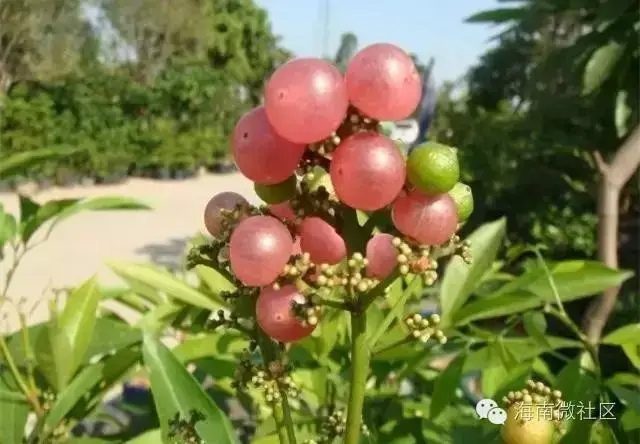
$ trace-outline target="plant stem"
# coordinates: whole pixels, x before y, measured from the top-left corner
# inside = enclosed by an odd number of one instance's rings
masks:
[[[395,348],[398,347],[411,343],[414,339],[413,337],[407,337],[389,345],[378,348],[373,350],[373,355],[378,355]]]
[[[347,425],[345,437],[345,444],[358,444],[360,439],[361,429],[362,414],[364,402],[367,377],[369,369],[370,354],[366,334],[366,311],[359,313],[352,313],[351,317],[352,345],[351,356],[352,360],[351,365],[351,382],[348,406],[347,419]]]
[[[283,407],[280,403],[273,406],[273,413],[280,444],[289,444],[289,441],[286,429],[285,420],[285,416],[283,411]]]
[[[31,391],[27,386],[21,375],[9,350],[6,342],[3,336],[0,336],[0,354],[4,356],[8,367],[20,390],[24,394],[34,410],[38,417],[43,415],[43,411],[37,398],[37,394]]]
[[[281,402],[274,405],[273,409],[274,417],[277,426],[279,438],[281,444],[296,444],[296,440],[291,413],[286,392],[278,385],[278,389],[281,396]],[[261,352],[266,365],[278,359],[279,352],[273,342],[258,328],[256,330],[256,339],[258,340]]]

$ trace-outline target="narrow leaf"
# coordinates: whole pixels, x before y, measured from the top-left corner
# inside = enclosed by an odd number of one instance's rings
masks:
[[[0,163],[0,178],[7,178],[17,174],[33,165],[47,160],[66,157],[82,150],[82,148],[62,149],[59,146],[54,148],[49,148],[22,152],[14,154],[8,157],[4,157]]]
[[[97,318],[96,313],[98,305],[101,299],[101,294],[98,288],[96,277],[93,277],[71,293],[59,318],[59,333],[64,336],[63,343],[58,347],[67,346],[71,347],[72,361],[68,363],[67,372],[63,377],[64,381],[68,381],[84,360],[85,356],[93,335]]]
[[[54,430],[81,400],[90,403],[93,397],[106,391],[126,373],[140,357],[140,353],[129,349],[124,349],[109,358],[95,364],[90,365],[83,369],[57,397],[54,404],[46,417],[44,424],[45,430]]]
[[[598,89],[611,75],[617,63],[624,51],[624,46],[617,42],[611,42],[595,50],[586,65],[583,77],[583,94],[587,95]]]
[[[547,323],[544,315],[540,312],[526,312],[523,316],[523,325],[525,330],[527,334],[542,344],[546,344],[546,337]]]
[[[19,394],[14,378],[8,371],[0,372],[0,411],[2,415],[2,419],[0,422],[0,441],[4,444],[21,444],[23,440],[25,425],[30,410],[27,402],[23,400],[7,399],[10,397],[3,397],[1,393],[10,393]]]
[[[169,296],[182,302],[194,306],[211,310],[216,310],[222,308],[220,304],[176,277],[167,271],[152,265],[126,262],[112,262],[108,265],[116,274],[128,280],[136,281],[165,293]]]
[[[466,355],[461,354],[452,361],[436,379],[430,407],[430,418],[434,419],[449,405],[456,395],[456,389],[460,383],[464,366]]]
[[[602,339],[602,343],[613,345],[636,344],[640,344],[640,323],[636,323],[623,326],[607,335]]]
[[[456,312],[454,319],[454,324],[460,326],[476,320],[504,316],[525,311],[543,306],[547,302],[553,300],[553,295],[546,276],[536,267],[505,285],[510,291],[498,290],[494,296],[488,297],[469,303]],[[550,270],[561,300],[567,302],[599,293],[607,289],[621,284],[633,275],[630,271],[611,269],[596,261],[565,261],[554,265]]]
[[[201,441],[219,444],[238,444],[238,440],[229,420],[202,388],[198,382],[183,366],[172,352],[151,335],[146,335],[143,344],[143,351],[144,361],[149,370],[149,376],[162,431],[162,438],[168,440],[169,424],[177,415],[182,419],[189,419],[194,412],[201,415],[204,419],[196,423],[195,428]]]
[[[0,253],[6,242],[7,242],[13,239],[17,232],[17,223],[15,217],[11,214],[5,212],[1,204],[0,205]],[[0,260],[2,259],[2,255],[0,254]]]
[[[447,266],[442,282],[440,292],[441,315],[443,325],[449,325],[457,312],[466,302],[475,288],[479,285],[484,274],[491,270],[500,246],[501,246],[506,230],[506,219],[503,218],[494,222],[484,224],[472,233],[468,238],[471,245],[471,252],[473,260],[471,264],[467,264],[458,257],[454,257]]]
[[[465,22],[470,23],[482,23],[501,24],[506,22],[523,20],[529,12],[528,8],[522,7],[520,8],[500,8],[489,10],[479,12],[465,19]]]

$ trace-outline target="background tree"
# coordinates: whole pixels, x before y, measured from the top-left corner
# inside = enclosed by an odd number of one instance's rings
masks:
[[[2,0],[0,4],[0,91],[5,91],[13,82],[21,80],[54,80],[74,70],[77,66],[79,51],[86,38],[86,23],[81,15],[81,0]]]

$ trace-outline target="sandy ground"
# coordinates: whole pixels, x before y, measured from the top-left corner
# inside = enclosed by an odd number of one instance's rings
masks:
[[[8,294],[12,300],[25,299],[24,309],[30,311],[29,322],[38,322],[46,319],[48,311],[46,301],[51,297],[53,289],[76,285],[96,274],[104,285],[118,285],[118,278],[104,265],[107,260],[117,259],[147,261],[151,260],[161,265],[172,266],[180,263],[186,242],[198,232],[203,231],[202,212],[207,201],[215,194],[222,191],[236,191],[252,201],[257,201],[251,182],[238,174],[224,175],[206,175],[183,181],[157,181],[142,179],[132,179],[122,184],[102,186],[48,189],[30,195],[37,203],[54,199],[92,197],[111,195],[129,196],[145,202],[154,208],[150,211],[118,211],[82,213],[67,220],[56,227],[49,239],[26,255],[13,279]],[[18,215],[18,197],[14,194],[0,193],[0,200],[6,211]],[[4,320],[1,330],[13,330],[16,326],[15,310],[5,303],[2,309]],[[7,257],[0,265],[0,283],[4,283],[6,270],[11,256],[7,251]]]

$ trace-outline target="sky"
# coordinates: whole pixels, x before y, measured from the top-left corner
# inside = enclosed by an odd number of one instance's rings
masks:
[[[352,31],[358,38],[360,47],[379,42],[394,43],[409,52],[415,53],[426,62],[431,56],[435,57],[434,75],[439,83],[445,80],[455,80],[464,75],[467,70],[491,44],[489,40],[498,31],[486,25],[462,23],[466,18],[478,11],[495,8],[499,5],[497,0],[255,0],[258,4],[268,10],[274,33],[281,36],[283,46],[291,50],[298,56],[323,56],[326,3],[329,2],[328,39],[328,54],[333,56],[338,48],[341,34]]]

